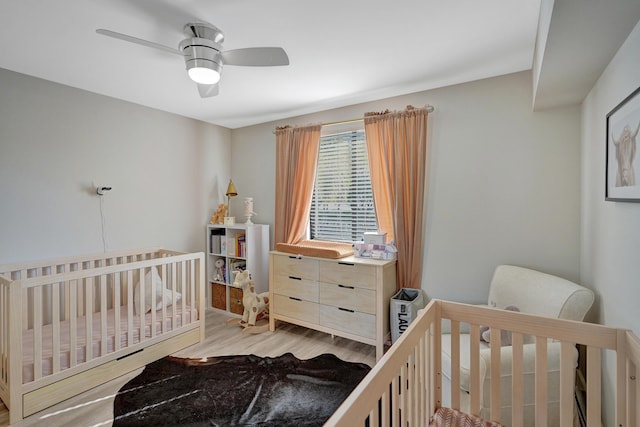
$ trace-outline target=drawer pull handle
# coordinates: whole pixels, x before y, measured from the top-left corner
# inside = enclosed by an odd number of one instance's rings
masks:
[[[338,307],[339,310],[348,312],[352,313],[356,312],[353,310],[340,307]]]
[[[301,302],[302,300],[303,299],[293,297],[289,297],[289,299]]]
[[[302,255],[298,254],[300,255],[293,255],[287,256],[291,259],[302,259]]]
[[[288,275],[289,279],[296,280],[302,280],[301,278],[293,276],[289,276]]]
[[[355,266],[355,264],[354,263],[342,262],[338,262],[339,265],[351,266]]]
[[[349,289],[355,289],[355,287],[354,286],[350,286],[339,284],[338,286],[342,288]]]

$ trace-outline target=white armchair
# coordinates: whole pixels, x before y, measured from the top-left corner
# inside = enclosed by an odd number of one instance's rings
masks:
[[[508,306],[515,306],[522,312],[549,317],[582,321],[593,303],[594,295],[592,291],[567,280],[551,275],[517,266],[501,265],[496,268],[490,287],[488,302],[488,306],[503,309]],[[548,342],[548,426],[559,426],[559,399],[560,343]],[[524,414],[525,426],[533,425],[535,408],[533,391],[535,362],[535,345],[533,337],[525,337],[523,366],[524,378]],[[511,425],[511,359],[511,346],[502,346],[501,351],[501,422],[507,426]],[[491,361],[489,345],[481,341],[480,360],[480,369],[482,389],[481,406],[481,417],[489,419],[489,399],[491,379],[488,374]],[[469,368],[469,335],[465,333],[460,337],[460,383],[461,409],[468,412]],[[442,344],[443,353],[442,362],[443,377],[442,382],[443,406],[450,406],[451,373],[450,336],[443,327]],[[574,360],[576,367],[578,354],[576,349]]]

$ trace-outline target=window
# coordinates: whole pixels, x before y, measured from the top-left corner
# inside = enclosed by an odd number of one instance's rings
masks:
[[[362,240],[364,231],[378,231],[374,207],[365,136],[364,130],[355,130],[321,137],[315,183],[310,214],[310,239],[353,242]]]

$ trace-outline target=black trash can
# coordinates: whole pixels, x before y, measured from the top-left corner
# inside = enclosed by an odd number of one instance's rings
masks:
[[[403,288],[392,296],[390,303],[390,324],[392,343],[394,343],[399,339],[401,334],[407,329],[410,324],[416,317],[419,310],[425,307],[424,295],[422,290],[407,288]]]

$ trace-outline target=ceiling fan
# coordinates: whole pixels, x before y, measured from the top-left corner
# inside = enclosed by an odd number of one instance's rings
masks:
[[[179,43],[178,49],[106,29],[97,29],[96,33],[168,52],[179,55],[184,58],[189,77],[197,84],[200,96],[204,98],[218,95],[218,83],[220,79],[223,65],[252,66],[282,66],[289,65],[289,59],[284,49],[277,47],[257,47],[237,49],[224,51],[222,47],[224,36],[221,30],[211,24],[203,22],[187,23],[183,29],[186,38]]]

